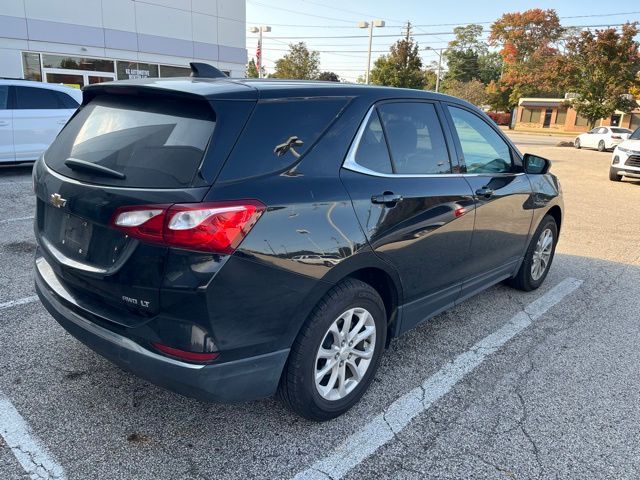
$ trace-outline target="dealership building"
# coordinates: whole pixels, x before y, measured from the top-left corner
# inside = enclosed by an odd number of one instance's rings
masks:
[[[79,86],[118,79],[189,76],[189,62],[198,61],[208,63],[233,76],[244,76],[247,57],[245,45],[246,13],[244,0],[83,0],[79,2],[64,0],[0,0],[0,77],[20,78]]]

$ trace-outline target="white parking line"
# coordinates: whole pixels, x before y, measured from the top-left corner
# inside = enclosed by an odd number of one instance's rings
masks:
[[[0,393],[0,434],[24,470],[33,480],[54,479],[61,480],[66,478],[64,470],[50,455],[41,443],[34,435],[30,428],[10,401]]]
[[[40,298],[37,296],[28,296],[30,297],[26,297],[11,301],[3,303],[0,303],[0,310],[1,310],[17,306],[34,302],[38,300]]]
[[[512,317],[510,321],[493,333],[487,336],[428,378],[418,387],[396,400],[361,429],[350,436],[328,456],[318,461],[308,469],[297,474],[293,480],[325,480],[329,478],[335,480],[340,479],[406,427],[413,418],[427,410],[437,401],[445,395],[460,381],[482,363],[488,357],[524,330],[565,297],[577,289],[583,282],[574,278],[567,278]]]
[[[0,220],[0,224],[7,223],[15,222],[20,221],[33,220],[34,218],[34,216],[29,216],[25,217],[21,217],[13,218],[8,219]]]

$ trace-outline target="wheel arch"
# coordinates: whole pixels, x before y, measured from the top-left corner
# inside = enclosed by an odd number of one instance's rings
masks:
[[[562,212],[561,208],[557,205],[555,205],[549,209],[547,213],[549,215],[553,217],[556,223],[558,229],[558,233],[559,233],[561,229],[562,217]]]

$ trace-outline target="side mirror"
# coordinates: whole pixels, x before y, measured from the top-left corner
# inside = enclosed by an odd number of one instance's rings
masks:
[[[546,174],[549,170],[551,166],[551,161],[542,157],[530,154],[525,154],[523,158],[525,172],[529,174]]]

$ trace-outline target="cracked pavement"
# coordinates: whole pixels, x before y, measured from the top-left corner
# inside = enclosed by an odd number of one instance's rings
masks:
[[[540,292],[521,293],[500,284],[392,342],[368,394],[346,416],[318,425],[293,416],[273,399],[239,405],[207,405],[167,392],[119,370],[68,336],[37,302],[0,310],[0,387],[70,479],[204,479],[289,478],[327,455],[358,428],[379,416],[388,427],[390,441],[345,476],[350,479],[375,478],[565,479],[603,478],[634,479],[640,477],[640,327],[640,182],[612,183],[607,178],[610,153],[562,148],[519,134],[515,140],[527,145],[521,149],[553,159],[553,170],[562,180],[567,211],[554,265]],[[452,389],[402,429],[395,428],[393,419],[380,416],[392,402],[415,389],[417,402],[425,402],[424,381],[489,334],[495,332],[532,301],[569,276],[583,280],[583,285],[480,364]],[[33,238],[31,221],[0,224],[0,303],[33,295],[31,264]],[[0,219],[33,215],[28,168],[0,169]],[[29,478],[0,437],[0,478],[9,480]]]

